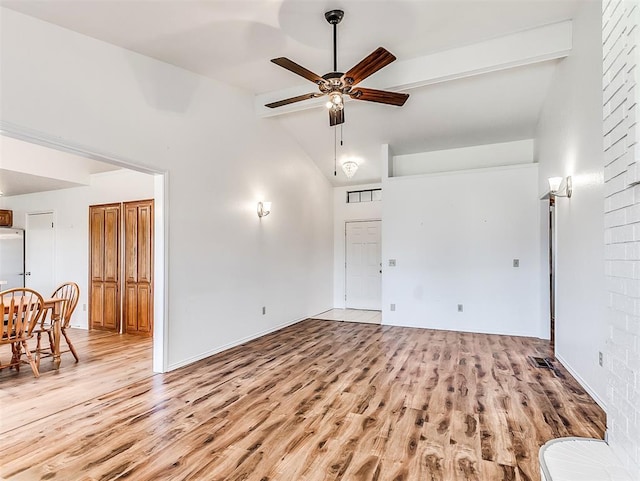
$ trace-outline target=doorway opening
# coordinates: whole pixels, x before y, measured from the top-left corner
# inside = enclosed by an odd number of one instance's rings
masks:
[[[550,333],[550,347],[552,352],[555,352],[555,198],[551,195],[549,199],[548,222],[549,263],[549,311]]]
[[[373,310],[377,311],[381,310],[381,276],[382,272],[381,253],[381,221],[376,219],[371,221],[346,221],[345,226],[345,307],[348,309]]]
[[[53,152],[61,152],[112,165],[119,169],[123,169],[152,176],[152,185],[155,213],[153,221],[153,229],[155,233],[153,256],[155,295],[153,301],[153,323],[152,368],[154,372],[165,372],[167,368],[166,338],[165,333],[167,329],[167,297],[166,272],[167,240],[166,212],[168,175],[165,171],[150,169],[130,160],[115,157],[91,150],[74,142],[53,137],[47,134],[2,122],[0,126],[0,136],[10,140],[13,139],[37,146],[45,147]],[[89,277],[87,272],[85,276],[85,280]],[[65,230],[70,226],[64,226]]]

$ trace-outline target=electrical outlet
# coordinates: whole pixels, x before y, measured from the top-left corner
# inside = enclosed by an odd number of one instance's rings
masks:
[[[87,304],[83,304],[83,311],[87,311]]]
[[[600,366],[602,367],[603,365],[603,354],[604,353],[600,352],[598,354],[598,361]]]
[[[266,306],[263,306],[262,309],[262,314],[265,315],[266,313]]]
[[[390,311],[395,311],[396,309],[396,304],[392,303],[391,305],[390,303]]]
[[[457,311],[459,312],[463,312],[463,304],[458,304],[457,307]]]
[[[519,259],[513,259],[513,267],[515,268],[519,267]]]
[[[396,265],[396,259],[389,259],[389,267],[395,267]]]

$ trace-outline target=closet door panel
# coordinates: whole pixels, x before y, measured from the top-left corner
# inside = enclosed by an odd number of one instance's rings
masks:
[[[144,200],[124,203],[125,220],[124,224],[125,252],[124,260],[125,284],[125,307],[124,311],[126,331],[128,333],[152,336],[153,327],[153,200]]]
[[[89,311],[91,316],[89,322],[91,328],[120,332],[120,288],[119,284],[120,276],[120,204],[106,204],[108,205],[90,206],[90,276]]]

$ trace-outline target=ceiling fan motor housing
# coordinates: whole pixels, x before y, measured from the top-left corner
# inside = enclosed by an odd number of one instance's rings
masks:
[[[336,25],[340,23],[344,16],[344,11],[340,10],[332,10],[325,13],[325,18],[329,24],[334,25]]]

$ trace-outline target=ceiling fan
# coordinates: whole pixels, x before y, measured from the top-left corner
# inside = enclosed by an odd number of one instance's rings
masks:
[[[343,96],[346,95],[353,99],[400,106],[404,105],[410,94],[399,93],[360,87],[356,85],[395,60],[395,56],[382,47],[378,48],[352,68],[345,73],[337,72],[337,26],[343,18],[344,14],[343,10],[332,10],[325,13],[326,21],[333,26],[333,71],[320,76],[284,57],[275,58],[270,61],[317,84],[320,92],[310,93],[266,104],[266,107],[275,108],[301,101],[328,95],[328,101],[326,105],[329,110],[330,127],[344,123],[344,107]]]

